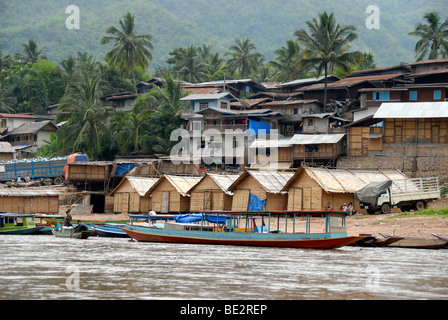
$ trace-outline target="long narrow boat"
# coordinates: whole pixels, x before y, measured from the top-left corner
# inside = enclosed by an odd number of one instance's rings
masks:
[[[161,242],[203,244],[235,245],[277,247],[331,249],[349,245],[364,238],[364,236],[348,236],[346,231],[345,222],[346,212],[326,211],[302,212],[264,212],[256,211],[234,212],[218,212],[206,212],[176,216],[175,222],[165,222],[162,227],[158,225],[149,226],[135,225],[131,223],[121,228],[130,236],[137,241],[150,242]],[[311,232],[312,225],[316,229],[316,224],[311,223],[317,218],[323,219],[324,227],[323,232]],[[261,226],[256,226],[255,218],[262,219]],[[299,226],[304,227],[304,232],[297,232]],[[280,227],[280,219],[284,222],[284,226]],[[317,224],[317,228],[321,230],[322,224]],[[268,224],[263,220],[268,219]]]
[[[448,243],[446,240],[436,239],[413,238],[412,238],[405,238],[389,245],[387,247],[400,248],[425,249],[447,249],[448,247]]]
[[[93,227],[96,232],[97,235],[101,237],[125,238],[129,238],[129,236],[125,231],[120,228],[123,226],[125,226],[125,224],[104,224],[106,225],[99,226],[95,226]]]
[[[44,227],[36,225],[35,218],[34,214],[26,214],[4,213],[0,213],[0,234],[33,234],[37,232]]]
[[[60,229],[58,229],[52,228],[52,232],[55,237],[65,238],[76,239],[86,239],[91,235],[91,231],[85,231],[75,232],[75,228],[73,227],[64,227],[64,226]]]

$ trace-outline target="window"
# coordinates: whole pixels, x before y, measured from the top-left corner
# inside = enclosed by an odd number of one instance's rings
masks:
[[[417,100],[417,91],[410,91],[409,94],[409,100]]]
[[[294,115],[298,115],[298,108],[294,108]]]
[[[226,102],[221,102],[220,105],[221,108],[227,109],[228,105]]]
[[[390,100],[390,92],[388,91],[383,91],[379,92],[372,92],[372,100],[376,101],[377,100],[382,101],[386,100]]]
[[[440,100],[441,98],[441,90],[434,90],[434,100]]]
[[[209,107],[209,103],[207,102],[199,102],[199,110],[201,110],[205,109]]]

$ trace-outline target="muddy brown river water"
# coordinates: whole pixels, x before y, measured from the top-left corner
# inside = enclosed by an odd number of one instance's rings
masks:
[[[122,239],[91,237],[86,240],[66,239],[38,235],[22,236],[2,235],[0,242],[0,300],[19,299],[56,300],[165,299],[192,299],[273,300],[394,299],[404,300],[415,299],[448,299],[448,250],[422,250],[416,249],[347,247],[335,250],[312,250],[178,244],[143,243]]]

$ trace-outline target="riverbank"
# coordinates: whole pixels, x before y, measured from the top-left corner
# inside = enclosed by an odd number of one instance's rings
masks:
[[[429,239],[433,239],[432,233],[440,234],[445,236],[448,235],[448,216],[434,214],[426,215],[422,215],[412,212],[405,214],[399,212],[394,213],[369,215],[367,214],[357,214],[347,217],[346,221],[347,225],[347,232],[349,235],[370,234],[376,237],[380,233],[389,235],[393,235],[405,237],[412,237]],[[127,214],[73,214],[73,220],[94,221],[102,222],[115,221],[127,221],[129,218]],[[434,202],[428,207],[437,210],[444,208],[448,208],[448,198],[445,198]]]

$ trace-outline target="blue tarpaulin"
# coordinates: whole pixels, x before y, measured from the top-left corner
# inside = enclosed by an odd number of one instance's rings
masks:
[[[225,224],[227,220],[227,217],[223,215],[218,217],[217,215],[206,215],[203,213],[199,213],[195,214],[188,214],[176,215],[174,216],[174,220],[178,223],[189,223],[198,222],[203,221],[201,220],[207,221],[212,223]]]
[[[253,130],[255,135],[257,135],[258,134],[260,130],[265,130],[265,131],[261,133],[269,134],[270,132],[270,125],[271,124],[262,122],[251,120],[249,120],[249,122],[248,129],[252,129]],[[251,131],[248,130],[248,135],[251,135]]]
[[[250,194],[249,197],[249,201],[248,210],[251,211],[263,211],[264,208],[266,208],[266,201],[268,200],[261,200],[256,196],[252,194]]]
[[[135,167],[135,164],[133,163],[119,163],[121,164],[117,164],[116,173],[114,174],[119,175],[120,175],[125,173],[131,170]]]

